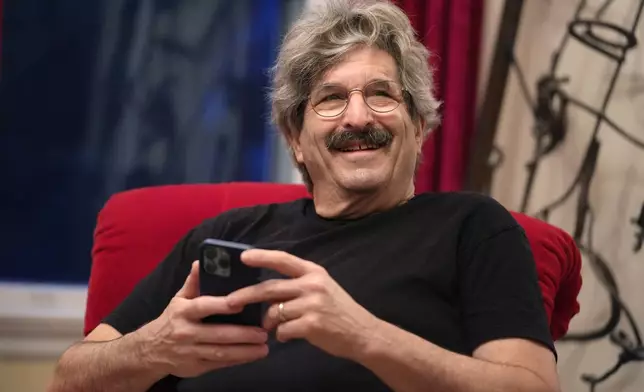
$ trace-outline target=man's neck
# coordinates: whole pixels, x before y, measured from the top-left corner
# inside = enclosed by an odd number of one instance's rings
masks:
[[[405,191],[402,186],[397,189],[393,186],[380,190],[372,192],[354,193],[339,189],[328,190],[324,189],[313,189],[313,197],[316,213],[323,218],[336,219],[354,219],[366,216],[375,213],[385,211],[405,203],[414,196],[414,187],[412,183]]]

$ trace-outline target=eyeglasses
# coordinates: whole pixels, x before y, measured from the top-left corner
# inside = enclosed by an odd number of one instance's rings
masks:
[[[361,89],[348,89],[339,85],[324,85],[314,90],[310,95],[310,99],[313,110],[322,117],[334,117],[339,116],[347,109],[350,97],[353,92],[361,92],[365,104],[373,111],[379,113],[386,113],[395,110],[403,100],[404,89],[396,82],[384,80],[377,80],[367,84]]]

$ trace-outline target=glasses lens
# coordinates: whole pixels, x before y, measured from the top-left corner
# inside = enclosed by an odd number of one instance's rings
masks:
[[[388,112],[397,108],[402,98],[402,89],[398,84],[390,81],[376,81],[365,86],[364,93],[365,101],[371,109],[377,112]]]
[[[339,115],[345,108],[347,104],[347,90],[340,86],[323,86],[312,93],[311,97],[312,105],[316,113],[322,116],[331,117]]]

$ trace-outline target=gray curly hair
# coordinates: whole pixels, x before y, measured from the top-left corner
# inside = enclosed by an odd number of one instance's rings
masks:
[[[323,4],[311,7],[294,23],[285,37],[272,72],[273,77],[270,98],[272,107],[271,119],[277,128],[287,139],[298,136],[302,129],[305,109],[311,88],[321,79],[325,71],[343,61],[346,55],[358,47],[374,47],[388,52],[397,64],[400,82],[407,92],[406,105],[413,120],[423,119],[425,125],[422,131],[425,138],[439,123],[438,109],[440,104],[434,96],[432,73],[428,65],[429,52],[422,43],[418,41],[410,21],[403,11],[387,0],[325,0]],[[311,179],[303,165],[299,165],[306,185],[312,190]]]

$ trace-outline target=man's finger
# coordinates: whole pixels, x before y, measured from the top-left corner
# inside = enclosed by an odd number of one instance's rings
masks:
[[[267,334],[265,330],[257,327],[233,325],[215,325],[198,323],[193,326],[194,330],[195,342],[202,344],[264,344],[267,340]]]
[[[235,314],[241,312],[244,306],[234,307],[229,304],[225,297],[201,296],[187,301],[187,305],[183,308],[182,313],[186,318],[193,320],[200,320],[208,316],[219,314]]]
[[[239,345],[200,345],[194,346],[197,356],[203,360],[209,361],[226,362],[251,362],[266,357],[268,353],[268,346],[265,344],[243,344]]]
[[[303,315],[308,311],[315,310],[315,305],[311,303],[310,298],[302,297],[289,301],[272,304],[266,312],[263,320],[262,327],[267,331],[273,330],[281,324],[287,322],[300,318]]]
[[[226,298],[229,305],[234,308],[241,307],[254,303],[267,302],[276,302],[289,300],[300,296],[304,294],[303,289],[302,282],[296,279],[274,279],[250,286],[244,287],[229,294]]]
[[[273,270],[289,277],[296,278],[317,270],[321,268],[319,265],[299,258],[286,252],[281,251],[257,249],[253,249],[242,252],[241,259],[248,266],[268,269]]]
[[[293,339],[305,339],[307,334],[307,326],[306,322],[302,319],[295,319],[290,321],[285,322],[278,325],[275,332],[275,336],[277,340],[283,343]]]
[[[194,261],[191,266],[190,272],[184,283],[183,287],[177,292],[176,296],[182,298],[191,299],[195,298],[199,296],[199,261]]]

